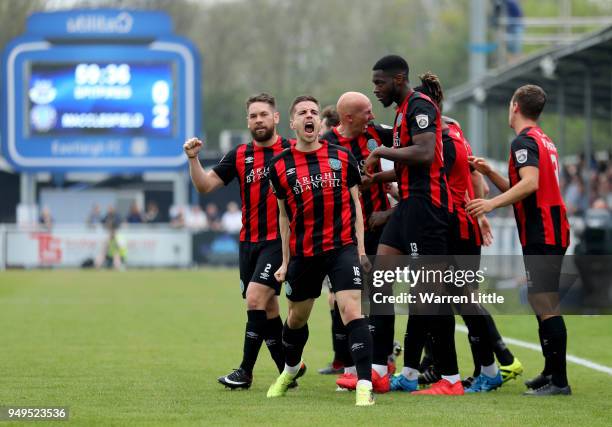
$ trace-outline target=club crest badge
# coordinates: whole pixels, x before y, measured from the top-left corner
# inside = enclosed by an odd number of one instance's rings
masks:
[[[417,115],[416,118],[416,122],[419,128],[422,129],[426,128],[429,124],[429,119],[428,115],[423,114],[421,115]]]
[[[526,162],[528,157],[528,153],[526,149],[519,149],[521,150],[517,150],[515,154],[517,162],[521,164],[525,163]]]
[[[367,143],[367,147],[370,152],[374,151],[378,146],[378,145],[375,139],[369,139]]]
[[[403,118],[403,114],[401,113],[400,112],[397,116],[396,121],[396,126],[400,126],[402,122]]]
[[[330,166],[332,170],[339,170],[342,168],[342,164],[340,160],[339,159],[335,159],[331,158],[328,160],[329,166]]]

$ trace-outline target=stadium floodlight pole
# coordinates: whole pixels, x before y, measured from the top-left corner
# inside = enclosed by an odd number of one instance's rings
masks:
[[[474,82],[480,78],[485,74],[487,69],[486,60],[486,7],[485,0],[470,0],[470,40],[469,73],[470,81]],[[486,124],[485,119],[485,108],[480,100],[475,100],[469,104],[468,110],[469,116],[469,139],[475,153],[485,154],[485,129]]]

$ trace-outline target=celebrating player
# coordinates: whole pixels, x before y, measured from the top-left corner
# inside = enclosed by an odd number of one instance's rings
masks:
[[[283,396],[299,371],[303,350],[308,338],[308,319],[316,298],[320,296],[323,278],[328,275],[344,323],[347,329],[352,358],[355,364],[359,381],[356,388],[356,406],[369,406],[374,404],[371,379],[372,344],[367,322],[361,313],[361,298],[362,280],[359,256],[365,256],[363,236],[363,219],[358,192],[361,179],[357,162],[348,150],[319,139],[320,121],[318,100],[310,96],[299,96],[293,102],[290,109],[290,124],[297,137],[297,143],[273,159],[270,168],[270,178],[279,201],[281,235],[283,246],[283,263],[274,276],[280,281],[285,281],[285,290],[289,303],[289,311],[283,331],[283,343],[285,347],[285,369],[268,391],[267,397]]]
[[[470,271],[477,271],[480,264],[481,244],[489,245],[492,238],[489,224],[484,215],[477,218],[467,215],[465,210],[466,200],[484,196],[484,182],[481,174],[469,166],[468,157],[472,155],[471,147],[465,138],[458,122],[451,118],[443,116],[443,149],[445,168],[455,210],[451,216],[449,232],[449,255],[454,256],[455,267]],[[479,305],[458,307],[468,328],[468,336],[474,362],[474,375],[463,381],[466,392],[487,392],[497,388],[510,379],[523,373],[522,364],[513,355],[503,341],[491,316],[484,307]],[[437,104],[441,112],[444,97],[440,81],[437,76],[431,73],[426,73],[420,77],[422,85],[414,89],[427,95]],[[430,369],[420,379],[433,378],[437,377],[435,369]],[[501,367],[495,365],[494,354],[498,357]]]
[[[393,134],[394,148],[379,147],[370,153],[364,168],[372,173],[381,158],[393,161],[401,199],[384,230],[378,248],[377,255],[411,255],[414,259],[424,255],[438,256],[447,254],[447,241],[449,214],[452,210],[452,202],[445,175],[442,152],[441,119],[438,108],[429,97],[411,89],[408,80],[409,68],[407,62],[400,56],[390,55],[382,58],[374,65],[372,79],[375,95],[386,108],[394,103],[398,105]],[[420,315],[416,312],[409,315],[404,344],[404,365],[401,375],[393,377],[391,389],[410,391],[417,394],[439,394],[462,395],[463,391],[458,370],[454,338],[455,319],[450,305],[444,304],[437,307],[437,315]],[[442,378],[428,389],[417,391],[420,359],[427,332],[432,334],[435,354],[439,355],[439,362]]]
[[[537,317],[541,346],[545,361],[544,371],[535,378],[526,382],[529,389],[525,394],[530,396],[571,395],[571,389],[567,381],[566,361],[567,331],[559,309],[559,283],[563,257],[569,244],[569,225],[566,214],[566,209],[560,193],[558,178],[558,154],[554,144],[538,125],[537,121],[546,103],[546,94],[540,86],[526,85],[515,90],[509,105],[509,124],[517,136],[511,143],[509,163],[509,181],[497,173],[482,158],[471,158],[474,167],[489,178],[503,193],[491,199],[474,199],[466,205],[469,215],[480,216],[500,207],[513,205],[528,278],[528,299]]]
[[[392,129],[370,123],[374,118],[371,101],[364,94],[357,92],[347,92],[340,97],[336,107],[340,120],[339,124],[322,137],[329,142],[345,147],[353,154],[361,168],[370,152],[382,145],[392,146]],[[384,225],[392,212],[387,194],[386,184],[381,182],[372,184],[370,179],[362,173],[361,199],[365,227],[364,240],[366,255],[375,255]],[[387,368],[388,357],[393,351],[394,315],[374,315],[369,317],[369,322],[374,344],[372,381],[374,392],[385,392],[389,390],[389,383]],[[337,322],[335,336],[340,338],[336,344],[339,355],[345,366],[345,373],[338,379],[337,383],[341,388],[355,389],[357,378],[350,356],[345,336],[341,322]]]
[[[212,170],[204,171],[197,157],[204,143],[196,138],[189,139],[184,145],[184,151],[188,157],[192,182],[199,192],[206,194],[228,184],[235,178],[239,181],[242,204],[242,224],[239,254],[241,291],[247,307],[247,320],[244,341],[243,359],[238,369],[218,379],[221,384],[231,388],[250,388],[252,381],[252,373],[261,345],[264,340],[280,372],[285,364],[281,339],[283,326],[279,313],[278,298],[280,287],[273,274],[282,263],[282,251],[279,231],[277,202],[270,188],[268,177],[269,163],[272,158],[290,145],[288,141],[278,135],[276,129],[279,119],[274,97],[263,93],[247,99],[247,126],[253,138],[252,142],[238,146],[226,154]]]

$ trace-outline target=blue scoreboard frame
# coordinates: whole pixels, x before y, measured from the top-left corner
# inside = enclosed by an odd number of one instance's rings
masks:
[[[63,172],[73,171],[138,172],[153,170],[175,170],[185,165],[186,159],[182,151],[183,140],[200,133],[200,64],[196,50],[188,40],[171,34],[172,24],[169,16],[162,12],[102,9],[63,12],[36,13],[28,18],[26,34],[12,41],[5,50],[3,58],[2,101],[2,153],[15,170]],[[46,131],[32,132],[31,101],[27,94],[32,88],[30,78],[34,66],[41,70],[74,66],[78,64],[100,66],[140,67],[142,75],[157,64],[171,70],[171,85],[168,91],[169,132],[158,132],[104,128],[79,130],[78,126],[68,132]],[[40,108],[40,122],[49,121],[48,110]],[[87,107],[78,106],[75,100],[75,111],[85,113]],[[105,119],[113,114],[106,114]]]

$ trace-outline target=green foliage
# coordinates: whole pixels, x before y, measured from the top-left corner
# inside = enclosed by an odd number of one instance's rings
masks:
[[[176,32],[194,41],[203,57],[203,83],[201,97],[203,104],[203,121],[209,146],[216,146],[219,133],[224,129],[245,129],[244,101],[250,94],[267,91],[276,96],[281,114],[280,132],[290,137],[287,116],[287,107],[295,96],[305,93],[316,95],[323,105],[334,104],[341,93],[350,90],[361,91],[372,98],[371,65],[384,54],[395,53],[405,56],[410,64],[412,84],[418,84],[418,75],[429,70],[439,75],[446,90],[464,82],[468,79],[468,62],[469,0],[314,0],[308,1],[286,0],[206,0],[124,0],[42,1],[1,0],[0,5],[0,46],[22,32],[26,15],[33,10],[73,7],[103,7],[164,9],[173,17]],[[597,16],[612,12],[610,2],[603,0],[572,0],[571,11],[576,16]],[[558,15],[560,2],[556,0],[523,0],[525,15],[531,17],[552,17]],[[575,149],[574,143],[580,135],[580,125],[567,122],[568,148]],[[390,123],[395,112],[391,109],[385,110],[374,100],[374,111],[379,121]],[[493,119],[495,129],[505,126],[502,119]],[[452,112],[461,120],[465,117],[465,111]],[[597,131],[597,144],[606,139],[599,136],[603,131]],[[499,140],[501,135],[497,134],[491,137]]]

